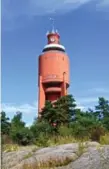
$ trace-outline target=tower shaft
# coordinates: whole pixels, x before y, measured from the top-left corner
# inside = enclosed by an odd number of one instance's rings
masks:
[[[38,110],[40,116],[40,113],[45,104],[45,101],[48,100],[52,102],[56,101],[56,100],[62,96],[64,96],[67,94],[67,90],[69,86],[69,59],[66,53],[65,52],[65,48],[60,43],[60,35],[56,32],[51,32],[47,34],[48,40],[48,44],[44,47],[43,52],[39,57],[39,78],[38,76],[39,91]]]

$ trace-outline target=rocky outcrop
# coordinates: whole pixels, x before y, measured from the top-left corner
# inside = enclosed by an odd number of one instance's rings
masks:
[[[73,162],[72,162],[66,166],[60,167],[57,169],[109,169],[109,146],[104,146],[100,148],[90,147],[89,147],[87,152],[83,153],[78,159]]]
[[[35,146],[31,147],[20,148],[18,151],[10,152],[3,152],[2,155],[2,169],[29,169],[30,167],[34,169],[38,168],[42,169],[47,166],[48,166],[52,168],[52,166],[56,168],[57,169],[109,169],[109,145],[102,146],[98,143],[94,142],[93,142],[82,143],[84,144],[75,143],[62,145],[51,147],[44,148],[38,149]]]

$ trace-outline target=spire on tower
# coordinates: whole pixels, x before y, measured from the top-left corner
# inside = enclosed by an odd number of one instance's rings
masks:
[[[47,31],[46,36],[51,35],[49,34],[54,34],[59,37],[60,37],[59,33],[57,29],[55,31],[55,25],[54,27],[55,19],[53,18],[49,18],[49,19],[51,22],[51,30],[49,31]]]
[[[52,33],[55,33],[54,26],[54,18],[50,18],[51,23],[52,27]]]

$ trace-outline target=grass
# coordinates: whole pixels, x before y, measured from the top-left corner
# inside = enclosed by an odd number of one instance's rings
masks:
[[[69,163],[73,161],[77,158],[81,156],[87,149],[87,146],[83,143],[89,141],[90,141],[89,138],[80,139],[69,135],[70,136],[55,136],[48,139],[45,145],[41,144],[40,146],[36,146],[35,147],[30,146],[31,150],[31,152],[30,152],[26,155],[25,155],[23,160],[32,157],[33,154],[34,156],[34,152],[35,152],[42,147],[46,147],[50,146],[49,147],[65,144],[74,143],[78,143],[79,145],[78,150],[75,155],[77,156],[72,158],[67,157],[64,159],[50,159],[46,161],[48,162],[44,162],[38,163],[37,161],[33,164],[24,164],[22,169],[55,169],[57,167],[61,166],[65,166],[69,164]],[[6,144],[4,145],[3,146],[3,151],[5,152],[18,151],[21,147],[16,144]],[[100,144],[105,145],[109,145],[109,133],[105,134],[105,135],[100,137]],[[37,145],[37,141],[36,144]],[[44,140],[43,141],[44,143]]]
[[[44,144],[44,139],[42,145],[40,141],[40,144],[36,142],[35,144],[39,146],[40,147],[44,147],[42,146],[47,147],[59,145],[72,143],[83,142],[89,141],[89,138],[79,139],[75,138],[72,136],[63,136],[65,137],[61,136],[56,136],[49,138],[46,143],[46,140]]]
[[[100,137],[100,144],[105,145],[109,145],[109,133],[104,134],[106,135]]]
[[[24,159],[28,159],[28,158],[32,157],[33,153],[29,152],[28,154],[24,156]]]
[[[83,144],[85,143],[80,142],[78,148],[78,150],[76,154],[79,158],[86,150],[86,145]]]
[[[48,169],[51,168],[49,169],[53,168],[54,169],[56,167],[65,166],[69,164],[71,162],[72,162],[73,159],[71,158],[66,157],[64,160],[56,159],[50,159],[46,162],[47,163],[43,162],[39,164],[38,163],[30,164],[24,164],[22,168],[23,169],[44,169],[42,168],[46,169],[44,168]]]
[[[16,144],[7,144],[3,145],[3,151],[6,152],[18,151],[19,150],[19,146]]]

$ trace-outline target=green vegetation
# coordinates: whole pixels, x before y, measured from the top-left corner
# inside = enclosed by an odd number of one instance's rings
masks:
[[[24,156],[24,159],[28,159],[28,158],[32,157],[33,154],[30,152],[28,154]]]
[[[98,99],[98,105],[95,106],[95,110],[88,109],[87,111],[83,111],[77,108],[75,99],[74,99],[72,95],[69,95],[62,97],[55,102],[54,105],[49,101],[46,102],[44,107],[41,113],[42,117],[39,119],[35,119],[32,125],[28,128],[22,120],[22,114],[21,112],[17,112],[14,116],[10,122],[9,119],[6,115],[6,113],[2,111],[1,114],[1,125],[2,141],[3,145],[8,143],[21,145],[26,146],[26,145],[35,144],[35,145],[44,147],[49,146],[80,141],[78,142],[90,140],[93,141],[97,141],[103,144],[109,144],[109,101],[102,97]]]
[[[109,133],[106,134],[100,137],[100,143],[104,145],[109,145]]]
[[[23,169],[56,169],[56,167],[65,166],[69,164],[71,162],[73,161],[71,160],[76,160],[71,158],[66,157],[64,160],[56,159],[58,160],[54,159],[55,160],[51,159],[53,160],[50,159],[49,161],[43,163],[37,164],[37,162],[33,164],[24,164],[22,168]]]
[[[3,145],[3,151],[6,152],[10,152],[19,150],[19,146],[15,144],[7,144]]]

